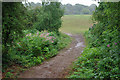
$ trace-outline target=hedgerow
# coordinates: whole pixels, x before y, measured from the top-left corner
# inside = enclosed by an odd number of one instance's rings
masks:
[[[120,2],[113,3],[107,2],[100,2],[99,7],[97,7],[93,15],[94,20],[97,21],[97,24],[96,24],[85,33],[85,36],[87,40],[88,45],[87,46],[84,50],[81,57],[79,57],[77,61],[75,63],[73,69],[75,72],[68,77],[70,78],[89,78],[106,79],[110,79],[114,80],[116,79],[120,79],[120,64],[119,66],[120,58],[120,38],[120,25],[118,17],[120,17],[119,12],[120,14],[120,10],[118,9],[120,6]]]

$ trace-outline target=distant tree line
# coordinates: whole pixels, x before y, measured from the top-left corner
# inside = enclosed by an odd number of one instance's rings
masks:
[[[64,8],[64,15],[74,15],[87,14],[92,14],[96,7],[96,6],[97,5],[93,4],[89,6],[87,6],[80,4],[74,4],[76,5],[68,4],[64,4],[66,5],[61,5],[61,8]],[[34,8],[39,7],[43,4],[39,3],[36,3],[32,2],[28,4],[32,5],[31,6],[31,8]]]
[[[63,14],[68,15],[73,15],[86,14],[92,14],[96,7],[96,6],[97,5],[93,4],[89,6],[87,6],[79,4],[72,5],[70,4],[65,4],[67,5],[63,5],[61,6],[65,8],[65,13]]]

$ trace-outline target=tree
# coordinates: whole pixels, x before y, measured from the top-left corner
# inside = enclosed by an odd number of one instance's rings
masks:
[[[62,17],[64,12],[62,8],[61,10],[61,6],[60,8],[61,4],[60,2],[42,2],[42,8],[40,14],[38,14],[39,20],[36,24],[35,22],[35,25],[33,26],[35,26],[37,30],[42,31],[43,30],[54,31],[58,33],[58,31],[61,26],[62,20],[61,22],[61,17]]]
[[[65,13],[63,14],[68,15],[75,15],[78,14],[76,15],[85,14],[92,14],[96,7],[96,5],[94,4],[90,5],[92,6],[87,6],[79,4],[72,5],[70,4],[65,4],[67,5],[62,5],[62,9],[63,7],[65,9]]]
[[[83,8],[81,12],[84,14],[89,14],[90,12],[90,10],[86,8]]]
[[[3,9],[2,14],[2,46],[3,56],[7,55],[8,53],[9,48],[13,45],[15,40],[18,39],[18,38],[23,36],[22,31],[24,29],[25,29],[26,20],[25,18],[26,14],[25,10],[26,10],[23,4],[21,3],[23,2],[3,2],[2,5],[2,11]]]
[[[90,14],[92,14],[95,10],[96,6],[97,7],[95,4],[92,4],[89,6]]]

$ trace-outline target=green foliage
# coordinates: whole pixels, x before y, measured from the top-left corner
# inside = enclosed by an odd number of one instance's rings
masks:
[[[70,37],[64,34],[61,33],[60,34],[58,30],[61,26],[61,22],[62,24],[61,18],[63,15],[63,11],[60,7],[61,3],[57,2],[50,2],[50,4],[46,3],[42,7],[38,7],[30,8],[27,4],[23,5],[21,2],[13,3],[15,2],[8,3],[10,2],[4,2],[2,6],[3,13],[2,22],[3,20],[2,29],[2,43],[3,41],[2,48],[2,53],[3,51],[2,58],[2,65],[3,71],[1,71],[6,73],[5,77],[10,77],[15,76],[10,73],[10,72],[6,70],[8,67],[12,67],[13,65],[22,67],[23,68],[34,66],[38,64],[40,64],[45,60],[50,58],[58,54],[58,51],[68,45],[70,41]],[[42,32],[43,30],[45,32]],[[41,32],[39,32],[40,30]],[[59,36],[58,34],[59,33]]]
[[[85,8],[83,10],[82,8],[82,13],[85,14],[89,14],[90,12],[90,10]]]
[[[73,70],[76,71],[68,78],[99,78],[103,79],[101,78],[116,79],[114,78],[118,79],[120,75],[118,74],[120,73],[119,66],[119,62],[120,60],[118,56],[120,55],[118,54],[113,53],[111,54],[112,51],[114,51],[116,50],[108,51],[109,49],[108,50],[106,45],[106,47],[101,46],[103,47],[93,48],[89,48],[89,47],[84,49],[84,52],[82,53],[82,57],[79,57],[77,61],[74,64]]]
[[[33,8],[29,8],[32,7],[27,5],[29,4],[26,4],[27,12],[28,13],[27,16],[28,21],[26,25],[26,26],[31,28],[31,30],[35,29],[36,27],[36,25],[35,24],[40,22],[41,20],[40,21],[38,15],[43,15],[45,14],[41,14],[42,8],[41,7],[37,7],[32,9]],[[39,25],[38,24],[38,26],[39,26]]]
[[[22,32],[23,34],[22,30],[25,29],[25,23],[28,21],[26,20],[25,19],[27,13],[25,12],[26,8],[24,6],[21,2],[16,2],[18,3],[14,2],[10,2],[12,3],[7,2],[3,2],[2,5],[2,11],[3,9],[2,14],[2,23],[3,21],[2,26],[2,43],[3,43],[2,45],[4,46],[6,50],[3,50],[3,54],[7,54],[9,52],[7,52],[9,47],[13,45],[15,40],[18,39],[18,38],[23,36]]]
[[[57,47],[58,50],[63,49],[66,45],[70,44],[71,40],[71,37],[65,34],[61,33],[60,33],[57,45],[58,46],[60,47]]]
[[[13,65],[20,66],[23,68],[30,67],[35,65],[40,64],[45,60],[50,58],[58,54],[58,51],[68,45],[70,41],[70,37],[67,36],[67,35],[58,32],[59,31],[58,30],[61,26],[62,20],[61,22],[61,18],[63,15],[63,11],[60,7],[61,3],[57,2],[52,2],[48,5],[43,5],[42,7],[38,7],[30,8],[27,4],[23,5],[21,2],[13,3],[15,2],[8,3],[10,2],[4,2],[2,6],[3,13],[2,22],[3,20],[2,29],[2,43],[3,41],[2,48],[2,53],[3,51],[2,58],[2,65],[3,71],[1,71],[6,73],[6,69],[9,67],[12,67]],[[4,76],[8,77],[15,76],[8,71],[7,71],[8,73]],[[43,32],[38,32],[40,31],[45,31]],[[48,4],[47,2],[46,4]],[[59,33],[59,36],[58,35],[58,34]]]
[[[101,2],[99,6],[99,8],[98,6],[96,10],[95,11],[94,16],[93,14],[94,20],[98,21],[102,23],[106,26],[109,25],[109,28],[113,28],[113,26],[119,27],[119,23],[118,25],[120,18],[119,20],[120,14],[119,16],[120,11],[119,6],[120,8],[120,2],[112,2],[114,3],[110,2],[108,2],[104,3],[106,2]]]
[[[4,63],[10,63],[8,64],[3,64],[3,69],[7,68],[7,67],[12,65],[14,64],[18,64],[24,67],[30,67],[35,65],[40,64],[45,60],[50,58],[58,54],[58,51],[66,46],[70,41],[70,37],[68,37],[68,36],[64,34],[60,34],[58,37],[57,34],[53,32],[47,33],[49,32],[40,32],[36,30],[36,32],[32,33],[30,32],[32,31],[26,30],[23,32],[27,35],[23,37],[25,38],[21,38],[17,40],[16,40],[15,44],[10,48],[8,52],[10,53],[8,54],[7,55],[8,58],[6,59],[3,58]],[[64,43],[63,41],[64,39]]]
[[[5,76],[7,78],[9,78],[13,76],[14,75],[10,72],[7,72]]]
[[[23,2],[3,2],[2,5],[2,63],[3,65],[1,66],[6,67],[7,67],[9,66],[5,64],[11,64],[12,66],[11,60],[10,62],[11,57],[15,57],[14,56],[10,56],[8,55],[12,55],[14,54],[10,54],[9,51],[10,51],[12,46],[14,45],[16,40],[19,38],[24,36],[23,32],[24,28],[25,30],[27,26],[26,27],[27,20],[27,16],[26,9],[22,3]],[[17,57],[19,56],[14,55]],[[9,76],[9,73],[8,74]]]
[[[73,69],[76,71],[69,77],[72,78],[78,78],[76,77],[83,78],[93,78],[108,79],[112,79],[112,80],[116,79],[120,79],[120,64],[119,66],[120,58],[120,39],[120,23],[118,21],[120,20],[116,17],[119,17],[119,13],[120,11],[118,10],[120,3],[120,2],[116,3],[112,3],[108,2],[105,3],[101,2],[99,6],[95,11],[94,15],[93,16],[95,21],[96,19],[97,23],[98,24],[94,24],[94,26],[88,30],[85,34],[86,40],[87,38],[88,45],[84,50],[82,54],[82,57],[78,58],[78,62],[77,60]],[[114,12],[116,12],[115,15],[114,14],[113,16]]]
[[[61,26],[62,20],[61,22],[61,18],[63,15],[63,11],[60,7],[61,3],[59,2],[53,2],[47,3],[49,2],[43,2],[42,4],[42,8],[40,14],[37,15],[38,19],[38,21],[33,25],[37,28],[36,29],[40,31],[47,30],[51,32],[52,31],[58,32],[58,30]]]

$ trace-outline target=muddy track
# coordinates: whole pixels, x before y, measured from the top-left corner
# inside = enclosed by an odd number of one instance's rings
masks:
[[[75,35],[67,34],[73,38],[73,40],[69,48],[64,48],[64,49],[60,51],[58,55],[52,58],[48,61],[43,62],[43,64],[33,67],[26,71],[20,74],[19,78],[64,78],[68,71],[69,71],[70,67],[70,66],[72,63],[74,61],[80,56],[85,46],[84,43],[84,39],[82,35]]]

